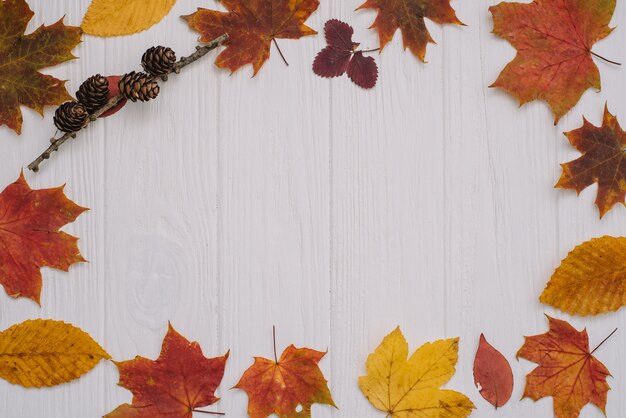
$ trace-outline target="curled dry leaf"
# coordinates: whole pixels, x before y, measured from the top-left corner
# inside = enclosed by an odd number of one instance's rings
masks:
[[[522,104],[538,99],[546,101],[554,113],[555,124],[577,103],[584,92],[591,87],[600,90],[601,84],[599,71],[592,59],[592,45],[609,35],[612,30],[609,26],[616,4],[616,0],[536,0],[531,3],[503,2],[489,9],[492,14],[494,24],[493,33],[507,40],[517,51],[517,55],[503,70],[497,80],[490,86],[501,88],[512,95]]]
[[[98,36],[106,37],[113,36],[128,35],[143,31],[160,22],[169,13],[177,0],[93,0],[83,20],[81,26],[85,33]]]
[[[455,373],[455,366],[458,359],[458,338],[437,341],[425,344],[414,352],[408,360],[408,344],[398,327],[385,338],[376,350],[368,357],[366,365],[367,375],[359,378],[359,387],[374,407],[387,414],[387,417],[400,418],[422,417],[427,418],[452,417],[460,418],[469,416],[474,408],[474,404],[463,394],[451,390],[439,389],[448,382]]]
[[[24,0],[5,0],[0,3],[0,125],[6,125],[20,135],[23,121],[20,105],[26,106],[43,115],[44,106],[58,105],[72,98],[65,88],[65,82],[48,75],[41,74],[39,70],[77,58],[70,53],[80,41],[81,33],[80,28],[63,25],[63,19],[50,26],[42,26],[32,33],[27,35],[23,34],[34,14]]]
[[[509,400],[512,393],[514,380],[511,367],[508,361],[501,353],[488,343],[483,334],[481,334],[479,345],[474,362],[474,382],[483,398],[497,408],[505,405]]]
[[[607,368],[592,355],[598,347],[590,352],[588,337],[586,330],[579,332],[568,323],[548,316],[550,330],[544,334],[525,338],[524,344],[517,353],[517,358],[524,358],[539,365],[526,377],[526,384],[523,397],[532,399],[536,401],[545,397],[553,397],[553,407],[556,418],[577,418],[582,408],[589,403],[596,405],[601,411],[605,413],[607,394],[610,388],[605,379],[610,375]]]
[[[560,180],[555,187],[577,190],[577,194],[594,183],[598,184],[596,203],[602,218],[616,203],[624,203],[626,191],[626,134],[621,128],[616,117],[610,113],[607,105],[605,107],[602,127],[596,127],[583,118],[583,127],[565,134],[572,145],[584,155],[575,160],[561,165],[563,170]]]
[[[12,383],[26,387],[34,387],[55,386],[78,378],[89,371],[103,359],[110,359],[109,355],[86,333],[78,328],[60,321],[36,319],[28,321],[15,325],[0,333],[0,377]]]
[[[555,271],[540,297],[540,301],[573,315],[595,315],[617,310],[626,304],[626,238],[605,236],[582,243],[570,252]]]
[[[120,374],[119,385],[128,389],[133,393],[132,404],[124,404],[105,416],[107,418],[191,418],[195,409],[213,404],[219,400],[214,393],[220,384],[224,374],[225,366],[229,354],[215,358],[206,358],[197,342],[191,343],[170,326],[164,339],[160,356],[156,361],[138,356],[133,360],[116,363]]]
[[[402,33],[403,43],[405,49],[409,48],[412,53],[423,62],[425,61],[426,48],[429,43],[435,43],[430,34],[425,24],[425,17],[439,24],[451,24],[464,25],[458,18],[454,10],[451,6],[449,0],[367,0],[359,9],[371,8],[378,10],[378,14],[371,28],[377,29],[379,35],[381,51],[393,38],[396,31],[400,29]]]
[[[304,36],[313,35],[318,33],[304,24],[309,17],[319,6],[319,0],[221,0],[222,5],[227,8],[229,12],[222,12],[200,8],[193,14],[183,17],[192,29],[199,32],[201,42],[208,42],[226,33],[230,36],[226,49],[219,54],[216,60],[216,65],[221,68],[226,68],[233,72],[248,64],[252,64],[255,76],[270,56],[271,42],[277,39],[298,39]]]
[[[45,266],[67,271],[72,264],[85,261],[80,254],[77,244],[78,238],[59,231],[60,227],[74,220],[87,209],[77,205],[66,197],[63,190],[64,186],[50,189],[34,190],[30,188],[22,173],[18,180],[5,188],[0,195],[0,244],[0,283],[11,297],[27,297],[39,303],[42,284],[40,268]]]
[[[313,64],[313,71],[319,76],[328,78],[340,76],[347,72],[348,77],[356,84],[361,87],[367,89],[374,87],[376,83],[378,75],[378,68],[373,57],[364,57],[363,51],[355,51],[359,44],[352,41],[353,29],[349,24],[335,19],[331,19],[325,25],[325,34],[327,43],[327,47],[320,51],[316,57]]]
[[[248,415],[252,418],[265,418],[273,414],[286,418],[311,418],[311,408],[314,403],[335,406],[326,381],[318,364],[326,353],[306,348],[298,348],[291,345],[285,349],[278,361],[257,357],[254,363],[244,374],[235,388],[245,391],[249,397]]]

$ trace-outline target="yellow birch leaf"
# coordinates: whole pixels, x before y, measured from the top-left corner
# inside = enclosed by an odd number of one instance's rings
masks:
[[[109,355],[86,333],[78,328],[60,321],[36,319],[28,321],[15,325],[0,333],[0,377],[12,383],[26,387],[34,387],[53,386],[73,380],[88,372],[102,359],[110,359]]]
[[[176,2],[176,0],[93,0],[82,22],[81,27],[85,33],[101,37],[128,35],[143,31],[160,22],[170,11]]]
[[[368,358],[366,363],[367,375],[359,378],[359,387],[374,407],[386,413],[388,418],[461,418],[469,416],[474,408],[474,404],[463,394],[450,390],[439,389],[455,374],[455,367],[458,357],[458,338],[441,340],[425,344],[414,352],[407,362],[408,345],[400,329],[396,328]]]
[[[570,252],[555,271],[540,297],[541,302],[552,306],[570,314],[586,316],[599,314],[617,310],[626,304],[626,238],[605,236],[582,243]]]

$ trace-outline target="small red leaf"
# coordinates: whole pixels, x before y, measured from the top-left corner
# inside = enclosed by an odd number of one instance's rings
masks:
[[[316,74],[322,77],[337,77],[343,75],[348,68],[351,56],[352,55],[350,51],[346,51],[338,50],[328,46],[318,53],[313,64],[313,69]]]
[[[119,94],[119,90],[118,83],[122,76],[108,76],[107,79],[109,83],[109,91],[108,98],[109,100]],[[123,99],[114,107],[103,113],[99,118],[104,118],[112,115],[118,112],[126,103],[128,99]]]
[[[353,28],[346,23],[335,19],[330,19],[325,25],[325,36],[328,46],[343,51],[352,51],[360,45],[352,42],[352,36],[354,32]]]
[[[509,363],[503,355],[488,343],[483,334],[481,334],[479,346],[476,355],[474,363],[474,381],[482,397],[497,408],[503,406],[507,403],[511,396],[513,388],[513,374]]]
[[[373,57],[365,57],[361,51],[359,51],[354,53],[352,59],[349,64],[347,69],[347,73],[349,77],[354,83],[363,88],[368,89],[372,88],[375,86],[378,76],[378,67]]]

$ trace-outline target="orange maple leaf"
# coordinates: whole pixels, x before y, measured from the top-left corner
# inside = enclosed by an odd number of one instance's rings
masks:
[[[610,113],[607,105],[605,107],[602,127],[595,127],[583,117],[583,126],[576,130],[565,133],[571,144],[584,155],[575,160],[561,165],[563,170],[560,180],[555,187],[573,189],[579,193],[593,183],[598,183],[596,202],[602,218],[616,203],[623,203],[626,196],[626,160],[625,162],[626,133],[622,130],[616,117]]]
[[[196,13],[183,17],[192,29],[201,33],[200,42],[208,42],[226,33],[229,35],[226,49],[219,54],[216,60],[217,67],[228,68],[233,72],[247,64],[253,65],[255,76],[270,55],[270,45],[273,40],[276,44],[276,39],[298,39],[304,36],[318,33],[304,24],[309,17],[319,6],[319,0],[219,0],[230,12],[222,12],[200,8]]]
[[[0,282],[10,297],[27,297],[39,303],[42,284],[41,267],[50,267],[67,271],[72,264],[85,261],[80,254],[77,244],[78,238],[59,231],[62,226],[73,221],[87,209],[77,205],[66,197],[62,187],[38,190],[31,189],[21,173],[17,181],[6,187],[0,194]]]
[[[396,31],[400,28],[403,38],[404,49],[409,48],[414,55],[424,62],[428,43],[435,43],[427,29],[424,18],[427,18],[439,24],[451,24],[464,25],[457,17],[455,12],[450,4],[450,0],[368,0],[356,10],[368,8],[377,9],[379,13],[371,27],[377,29],[379,35],[381,51],[393,38]]]
[[[116,363],[120,374],[119,385],[128,389],[133,393],[132,404],[123,404],[104,417],[111,418],[191,418],[195,409],[213,404],[219,400],[214,394],[222,379],[229,353],[217,358],[205,358],[197,341],[191,343],[177,332],[170,324],[162,346],[161,354],[157,360],[151,360],[138,356],[133,360]]]
[[[525,342],[518,352],[517,356],[539,364],[527,377],[523,398],[527,397],[536,401],[544,397],[553,397],[554,401],[553,407],[556,418],[577,418],[581,410],[587,403],[592,403],[605,412],[607,393],[610,388],[605,379],[611,375],[606,367],[592,355],[606,339],[594,350],[590,351],[587,330],[579,332],[567,322],[547,316],[550,328],[547,333],[530,337],[525,337]]]
[[[490,8],[494,24],[493,33],[507,40],[517,51],[516,57],[506,66],[497,79],[490,87],[498,87],[516,97],[521,105],[533,100],[538,99],[546,101],[552,110],[555,118],[555,123],[577,103],[584,92],[591,87],[600,90],[601,84],[599,71],[592,59],[592,55],[599,56],[590,50],[593,45],[610,34],[612,30],[609,26],[616,4],[616,0],[587,1],[575,0],[537,0],[528,4],[504,2]]]
[[[37,71],[43,68],[53,66],[75,58],[70,52],[80,42],[81,28],[65,26],[62,19],[51,26],[42,26],[29,35],[23,35],[28,24],[34,14],[24,0],[5,0],[0,2],[0,63],[0,125],[6,125],[17,133],[21,134],[22,120],[20,105],[29,107],[43,115],[43,108],[47,105],[57,105],[71,99],[65,87],[65,82],[48,75],[43,75]]]
[[[255,362],[244,374],[235,387],[246,392],[249,399],[248,413],[251,418],[265,418],[274,413],[281,418],[306,418],[311,417],[311,408],[313,403],[326,404],[336,407],[325,379],[318,365],[326,353],[306,348],[300,348],[291,345],[284,350],[280,359],[269,360],[264,358],[255,357]]]

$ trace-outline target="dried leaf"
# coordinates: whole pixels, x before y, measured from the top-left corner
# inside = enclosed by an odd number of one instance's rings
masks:
[[[626,161],[624,160],[626,143],[626,133],[622,130],[616,117],[610,113],[607,105],[605,107],[602,127],[596,127],[583,118],[583,127],[565,134],[572,145],[584,155],[575,160],[565,164],[561,164],[563,171],[560,179],[555,187],[573,189],[579,193],[593,183],[598,183],[596,204],[599,209],[601,218],[617,203],[624,203],[626,192]]]
[[[596,405],[601,411],[605,413],[607,393],[610,388],[605,379],[611,375],[606,367],[592,355],[595,350],[590,352],[588,337],[586,330],[579,332],[568,323],[548,316],[550,329],[547,333],[525,338],[525,342],[517,354],[518,358],[524,358],[539,365],[527,376],[525,389],[523,397],[532,399],[536,401],[545,397],[553,397],[553,407],[556,418],[577,418],[582,408],[589,403]]]
[[[326,353],[306,348],[297,348],[291,345],[285,349],[278,361],[257,357],[254,363],[244,374],[235,387],[246,392],[249,399],[248,413],[251,418],[265,418],[275,413],[279,418],[311,418],[311,406],[315,403],[335,406],[325,378],[317,365]]]
[[[626,238],[605,236],[582,243],[570,252],[555,271],[540,297],[540,301],[573,315],[595,315],[617,310],[626,304]]]
[[[114,36],[128,35],[140,32],[145,30],[160,22],[169,13],[177,0],[93,0],[83,20],[81,26],[85,33],[92,35],[105,37]]]
[[[163,342],[161,353],[157,361],[138,356],[133,360],[116,363],[120,374],[119,385],[128,389],[133,393],[132,404],[124,404],[105,416],[107,418],[191,418],[194,409],[214,404],[219,400],[214,394],[222,379],[229,354],[215,358],[205,358],[197,341],[192,343],[176,332],[171,324]]]
[[[463,394],[450,390],[439,389],[448,382],[455,372],[455,367],[458,357],[458,338],[437,341],[425,344],[414,352],[408,360],[408,345],[400,329],[396,328],[392,333],[387,336],[375,351],[368,357],[366,365],[368,375],[359,378],[359,386],[372,405],[385,413],[391,418],[434,418],[451,417],[460,418],[469,416],[474,408],[473,403]]]
[[[367,0],[359,9],[371,8],[378,10],[378,14],[371,28],[377,29],[379,35],[381,51],[393,38],[396,31],[400,29],[402,33],[404,49],[408,49],[418,58],[424,62],[428,43],[435,43],[427,29],[424,18],[427,18],[439,24],[451,24],[464,25],[458,18],[454,10],[450,5],[450,0]]]
[[[483,334],[481,334],[479,346],[475,357],[474,366],[474,382],[484,399],[486,400],[497,408],[505,405],[509,400],[512,393],[514,380],[511,367],[509,363],[501,353],[488,343]]]
[[[248,64],[252,64],[255,76],[269,56],[271,43],[277,39],[298,39],[304,36],[313,35],[318,33],[304,24],[309,17],[319,6],[319,0],[221,0],[222,5],[230,11],[228,13],[199,8],[197,12],[191,15],[183,17],[192,29],[199,32],[201,42],[208,42],[228,32],[229,37],[226,49],[219,54],[216,60],[216,65],[221,68],[227,68],[232,72]]]
[[[374,87],[376,83],[378,75],[378,68],[373,57],[364,57],[362,51],[355,51],[359,44],[352,42],[353,28],[346,23],[335,19],[331,19],[325,25],[325,33],[328,46],[319,52],[314,61],[313,66],[313,71],[319,76],[328,78],[341,76],[346,72],[352,81],[359,86],[366,89]]]
[[[77,205],[66,197],[63,190],[64,186],[50,189],[32,190],[25,180],[22,173],[18,180],[4,189],[0,196],[0,270],[0,282],[11,297],[27,297],[39,303],[42,284],[41,267],[45,266],[67,271],[72,264],[85,261],[79,252],[77,244],[78,238],[59,231],[60,227],[74,220],[87,209]]]
[[[609,26],[616,4],[615,0],[536,0],[529,4],[503,2],[490,8],[494,23],[493,33],[507,40],[517,51],[517,55],[504,69],[496,81],[490,86],[501,88],[515,97],[522,104],[538,99],[546,101],[554,113],[555,124],[577,103],[584,92],[591,87],[600,90],[601,84],[599,71],[592,59],[591,47],[598,41],[609,35],[612,30]]]
[[[65,88],[65,82],[48,75],[44,75],[37,71],[77,58],[70,53],[80,41],[81,28],[65,26],[62,19],[50,26],[42,26],[28,36],[24,34],[28,24],[34,14],[24,0],[5,0],[0,3],[0,125],[6,125],[20,135],[23,121],[20,105],[28,107],[43,115],[44,106],[58,105],[72,98]]]
[[[0,377],[12,383],[26,387],[34,387],[55,386],[78,378],[89,371],[103,359],[110,359],[109,355],[86,333],[80,329],[60,321],[36,319],[31,320],[15,325],[0,333]]]

